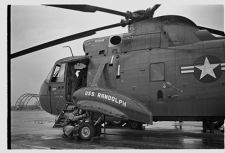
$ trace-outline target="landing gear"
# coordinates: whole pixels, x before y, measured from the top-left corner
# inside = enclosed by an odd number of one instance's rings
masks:
[[[112,121],[111,121],[107,123],[111,126],[109,127],[119,127],[117,128],[127,127],[132,129],[141,130],[143,129],[143,125],[142,127],[143,124],[140,122],[129,120],[125,121],[116,120]]]
[[[215,129],[217,129],[221,128],[224,124],[224,120],[220,120],[222,121],[216,121],[214,124]]]
[[[82,122],[84,123],[80,123],[78,131],[79,138],[83,140],[90,140],[94,135],[95,137],[96,130],[94,126],[92,126],[94,125],[88,122]]]
[[[93,122],[83,122],[79,123],[78,128],[78,137],[82,140],[89,140],[93,137],[102,135],[101,134],[101,127],[102,129],[101,123],[101,119],[102,117],[100,116],[97,121]]]
[[[118,127],[120,127],[122,125],[122,121],[118,120],[115,120],[111,122],[112,125]]]
[[[129,124],[131,129],[142,130],[142,123],[135,121],[129,121]]]
[[[101,125],[99,124],[95,126],[95,136],[100,136],[101,134]]]
[[[210,133],[214,133],[216,131],[214,130],[219,130],[223,125],[224,124],[224,120],[219,120],[221,121],[203,121],[203,128],[202,132],[205,133],[207,133],[208,130]]]

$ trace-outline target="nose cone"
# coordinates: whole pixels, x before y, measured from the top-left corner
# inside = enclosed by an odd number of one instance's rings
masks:
[[[52,112],[51,107],[51,103],[49,91],[49,86],[47,82],[45,80],[42,84],[41,89],[40,87],[39,98],[40,102],[42,109],[43,109],[47,112],[51,114]]]

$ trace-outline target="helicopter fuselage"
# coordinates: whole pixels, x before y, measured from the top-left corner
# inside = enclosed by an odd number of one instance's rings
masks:
[[[40,101],[43,109],[52,114],[57,115],[63,110],[65,103],[76,99],[76,94],[74,94],[77,90],[82,89],[84,94],[81,99],[86,97],[87,99],[91,97],[113,103],[125,111],[127,104],[127,98],[122,98],[113,92],[112,94],[99,93],[87,88],[92,86],[94,81],[98,80],[98,86],[105,89],[119,93],[125,96],[134,98],[151,112],[154,121],[195,120],[195,121],[210,120],[220,120],[225,118],[225,53],[225,38],[217,38],[204,31],[199,30],[195,27],[193,22],[185,18],[177,16],[166,16],[147,20],[141,21],[134,24],[129,27],[129,33],[122,34],[88,40],[84,42],[84,48],[85,56],[79,57],[70,57],[57,61],[48,77],[44,82],[40,91]],[[84,68],[76,68],[83,71],[82,79],[77,82],[70,79],[72,73],[70,69],[77,66],[84,65]],[[101,74],[99,67],[104,64]],[[74,82],[76,89],[72,88]]]

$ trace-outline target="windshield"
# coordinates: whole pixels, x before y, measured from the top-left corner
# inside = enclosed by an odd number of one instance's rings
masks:
[[[50,78],[54,67],[52,67],[45,80],[45,81],[49,83],[50,82]]]
[[[60,65],[58,64],[56,65],[54,71],[51,81],[52,82],[64,82],[64,78],[65,66],[67,64],[64,63]]]

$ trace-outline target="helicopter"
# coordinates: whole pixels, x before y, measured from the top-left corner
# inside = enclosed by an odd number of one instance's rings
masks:
[[[83,44],[84,56],[73,56],[61,59],[56,62],[41,86],[39,96],[41,107],[47,112],[54,115],[60,115],[68,104],[75,106],[89,113],[89,121],[81,122],[79,133],[80,138],[88,140],[99,134],[100,126],[103,114],[105,120],[113,120],[122,121],[128,123],[132,128],[141,129],[143,124],[152,124],[157,121],[203,121],[203,131],[209,130],[212,132],[220,127],[224,124],[225,114],[225,77],[224,73],[225,69],[225,36],[223,31],[213,29],[196,25],[193,21],[183,16],[169,15],[154,17],[154,13],[161,5],[157,4],[150,8],[143,10],[122,12],[110,9],[89,5],[46,5],[46,7],[54,7],[71,10],[93,13],[98,11],[125,17],[120,22],[86,31],[51,41],[17,52],[10,55],[11,59],[63,43],[93,35],[99,31],[121,26],[123,27],[128,26],[128,33],[119,34],[86,40]],[[221,35],[217,37],[212,34]]]

